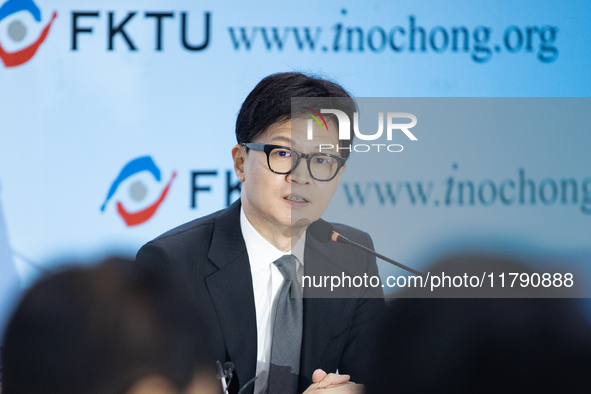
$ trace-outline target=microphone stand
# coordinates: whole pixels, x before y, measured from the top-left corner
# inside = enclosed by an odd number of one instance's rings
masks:
[[[418,271],[406,266],[378,253],[373,250],[355,242],[350,240],[336,231],[332,231],[332,234],[330,238],[332,241],[337,242],[348,244],[354,246],[363,250],[379,258],[399,267],[412,273],[424,277],[425,275]]]

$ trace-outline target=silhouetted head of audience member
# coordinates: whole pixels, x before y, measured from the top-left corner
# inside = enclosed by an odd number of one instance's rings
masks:
[[[208,344],[208,332],[197,307],[179,287],[168,278],[127,260],[111,259],[91,268],[69,268],[42,278],[26,292],[15,311],[6,329],[2,350],[4,394],[126,394],[217,393],[221,391],[216,380]]]
[[[372,378],[367,393],[465,393],[588,392],[591,385],[591,333],[588,311],[582,301],[577,299],[503,298],[460,299],[448,298],[436,299],[400,298],[392,301],[376,340],[376,354],[371,363]],[[470,258],[473,262],[485,260],[488,267],[512,267],[513,272],[527,271],[524,266],[480,256],[455,259],[465,268]],[[449,260],[429,271],[453,273]]]

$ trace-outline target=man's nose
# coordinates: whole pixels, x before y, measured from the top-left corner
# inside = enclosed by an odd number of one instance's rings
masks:
[[[303,184],[309,183],[312,178],[311,177],[308,170],[306,159],[302,158],[296,167],[291,171],[289,175],[292,182]]]

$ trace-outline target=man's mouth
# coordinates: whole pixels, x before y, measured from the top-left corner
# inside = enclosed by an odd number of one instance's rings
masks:
[[[295,202],[309,202],[309,201],[301,197],[295,196],[289,195],[291,196],[283,197],[286,199]]]

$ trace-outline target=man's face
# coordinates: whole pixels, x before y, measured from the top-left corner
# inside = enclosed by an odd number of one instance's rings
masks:
[[[238,178],[242,183],[242,204],[249,221],[267,239],[266,232],[280,232],[288,235],[291,230],[298,231],[321,217],[331,199],[339,183],[344,167],[340,169],[335,178],[328,182],[316,181],[309,173],[306,159],[302,158],[299,164],[290,174],[284,175],[274,173],[269,169],[265,152],[251,150],[247,152],[244,146],[236,146],[233,151],[235,168]],[[329,130],[322,130],[314,124],[313,140],[307,140],[307,119],[298,118],[273,124],[264,132],[257,136],[253,142],[291,147],[299,152],[308,154],[319,153],[319,144],[329,144],[336,147],[338,143],[338,135],[334,122],[328,122]],[[322,153],[341,155],[335,150],[327,150],[323,148]]]

